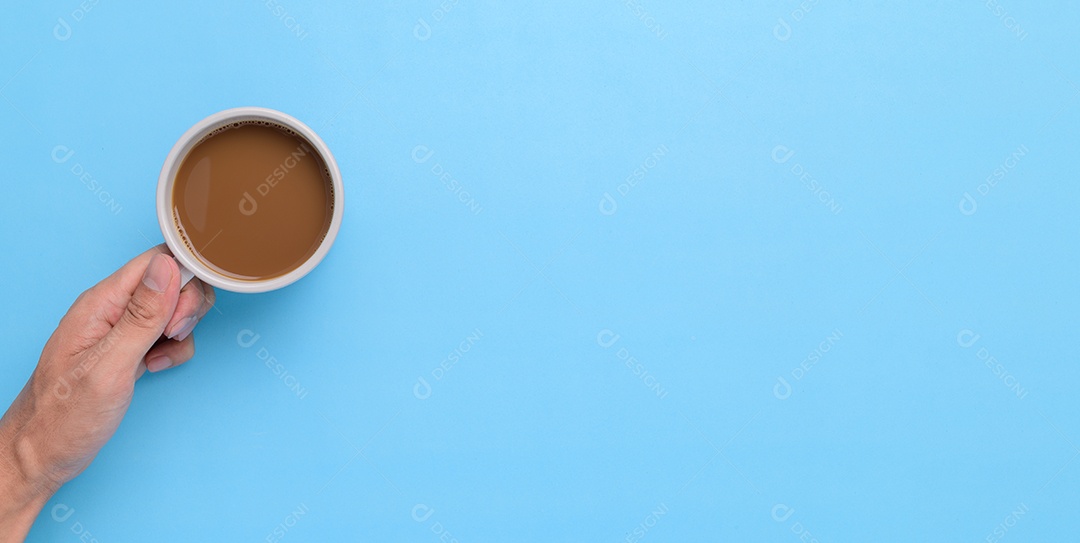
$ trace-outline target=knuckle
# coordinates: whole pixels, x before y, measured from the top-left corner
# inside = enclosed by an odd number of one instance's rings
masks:
[[[152,299],[144,296],[136,296],[131,298],[125,310],[125,319],[131,324],[141,328],[149,328],[154,326],[154,319],[156,315],[156,309]]]
[[[96,371],[89,374],[83,379],[83,385],[87,391],[96,397],[120,400],[129,399],[133,392],[133,382],[116,371],[107,370],[103,367],[101,371]]]
[[[200,298],[201,285],[198,283],[199,279],[194,278],[181,288],[181,294],[195,298]]]
[[[72,306],[79,305],[86,300],[92,296],[93,296],[95,289],[94,287],[90,287],[79,294]]]
[[[195,294],[188,292],[182,292],[178,300],[174,313],[175,316],[178,321],[188,317],[196,313],[201,304],[201,300]]]

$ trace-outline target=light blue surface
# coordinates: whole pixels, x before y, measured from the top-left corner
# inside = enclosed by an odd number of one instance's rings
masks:
[[[154,214],[154,187],[163,158],[182,132],[209,113],[245,104],[281,109],[312,125],[335,153],[346,184],[345,225],[324,264],[298,284],[266,295],[219,294],[218,308],[199,326],[196,360],[142,381],[122,428],[87,471],[54,496],[29,540],[78,542],[82,531],[101,541],[814,541],[1051,541],[1073,537],[1080,475],[1077,347],[1077,127],[1080,111],[1075,5],[1065,2],[917,2],[874,8],[853,2],[460,2],[393,2],[316,6],[293,2],[90,2],[20,3],[7,7],[0,44],[3,283],[6,287],[0,400],[15,398],[57,321],[77,294],[162,238]],[[58,145],[75,152],[64,163],[52,159]]]

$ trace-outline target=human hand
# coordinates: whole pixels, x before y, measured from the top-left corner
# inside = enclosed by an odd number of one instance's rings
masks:
[[[194,355],[193,328],[212,306],[215,298],[213,288],[194,278],[181,289],[178,264],[164,246],[158,246],[139,256],[78,297],[47,342],[37,366],[26,385],[0,421],[0,541],[21,541],[43,506],[60,486],[81,473],[115,432],[132,399],[135,382],[147,371],[156,372],[185,363]]]

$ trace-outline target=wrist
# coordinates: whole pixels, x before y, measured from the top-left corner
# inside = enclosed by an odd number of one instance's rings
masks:
[[[0,519],[0,543],[15,542],[23,541],[43,508],[51,497],[53,492],[46,490],[42,487],[37,487],[33,484],[13,474],[10,469],[6,468],[0,471]]]
[[[59,487],[45,476],[44,471],[39,469],[40,463],[35,460],[33,448],[26,436],[16,428],[10,416],[5,416],[0,423],[0,543],[11,541],[22,541],[42,509]]]

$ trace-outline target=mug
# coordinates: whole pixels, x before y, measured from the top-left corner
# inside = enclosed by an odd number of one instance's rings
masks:
[[[165,161],[159,177],[156,197],[158,221],[166,244],[180,265],[181,285],[186,284],[193,276],[217,288],[244,293],[255,293],[271,291],[284,287],[298,280],[313,270],[328,252],[340,228],[343,211],[343,185],[339,169],[328,147],[311,128],[295,118],[280,111],[257,107],[239,107],[218,112],[201,120],[184,133],[172,148]],[[266,121],[287,128],[304,138],[321,157],[329,172],[333,191],[333,211],[327,233],[314,253],[300,266],[283,275],[257,280],[246,280],[225,276],[200,261],[190,250],[183,240],[173,217],[173,187],[177,173],[187,155],[203,137],[217,129],[232,123],[245,121]]]

